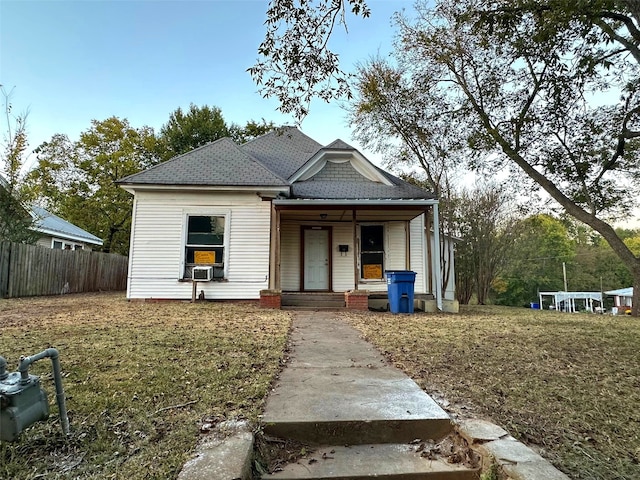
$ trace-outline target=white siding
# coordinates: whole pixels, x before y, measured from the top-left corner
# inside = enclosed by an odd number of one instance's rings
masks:
[[[284,291],[300,291],[300,257],[301,253],[300,244],[300,224],[287,222],[281,225],[281,289]]]
[[[262,201],[255,193],[237,194],[212,193],[176,193],[166,192],[137,192],[131,242],[128,298],[191,299],[192,282],[180,282],[183,275],[184,235],[186,214],[227,215],[226,235],[228,239],[226,252],[226,280],[221,282],[200,282],[197,286],[198,292],[203,290],[207,299],[258,299],[260,290],[268,287],[269,236],[270,220],[270,203]]]
[[[353,243],[353,228],[351,223],[341,223],[335,225],[333,229],[333,244],[332,248],[333,268],[333,289],[337,292],[342,292],[354,289],[354,255],[355,249]],[[339,253],[339,244],[348,245],[349,251],[345,253]]]
[[[52,248],[52,237],[50,236],[46,236],[38,239],[36,243],[36,245],[46,248]]]
[[[413,219],[410,223],[410,264],[411,270],[416,272],[416,276],[414,290],[417,293],[427,293],[428,283],[425,282],[426,278],[425,274],[426,248],[426,240],[424,237],[424,214]]]
[[[386,234],[386,244],[385,246],[386,262],[385,270],[406,270],[406,241],[405,222],[390,222],[385,224]]]

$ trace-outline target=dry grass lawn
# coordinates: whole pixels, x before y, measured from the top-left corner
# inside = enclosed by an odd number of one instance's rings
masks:
[[[35,363],[30,372],[42,376],[52,407],[51,418],[26,430],[17,443],[0,445],[0,478],[5,479],[169,479],[174,478],[196,444],[202,424],[217,418],[244,417],[254,421],[260,412],[270,384],[280,365],[290,324],[290,315],[279,311],[261,310],[253,304],[207,303],[128,303],[122,294],[97,294],[5,300],[0,300],[0,354],[6,358],[12,371],[16,371],[19,355],[32,355],[52,345],[59,350],[72,434],[65,442],[58,422],[50,360],[45,359]]]
[[[394,363],[415,379],[426,391],[451,402],[448,408],[460,415],[486,417],[501,425],[519,439],[537,448],[558,467],[575,479],[622,480],[640,479],[640,322],[636,319],[588,314],[570,314],[503,307],[478,307],[463,308],[460,315],[440,314],[395,315],[387,314],[346,314],[347,318]]]

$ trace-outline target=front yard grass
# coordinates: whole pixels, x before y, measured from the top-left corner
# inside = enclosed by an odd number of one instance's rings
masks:
[[[16,371],[19,355],[32,355],[52,346],[59,349],[72,434],[64,440],[60,427],[49,358],[33,364],[30,373],[40,375],[52,406],[50,418],[25,430],[17,443],[0,445],[0,477],[14,480],[66,478],[99,479],[174,479],[197,443],[200,429],[220,418],[240,417],[256,421],[269,386],[280,367],[290,325],[290,316],[285,312],[260,309],[252,303],[128,303],[122,294],[93,294],[6,300],[0,300],[0,354],[8,360],[10,372]]]
[[[502,307],[477,307],[464,307],[460,315],[440,314],[395,315],[387,314],[346,314],[348,319],[397,366],[409,374],[430,394],[450,402],[449,409],[461,415],[488,418],[504,427],[517,438],[534,447],[574,479],[629,480],[640,478],[640,321],[628,317],[587,314],[572,314]]]

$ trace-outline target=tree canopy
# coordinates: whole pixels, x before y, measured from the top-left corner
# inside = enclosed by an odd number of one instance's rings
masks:
[[[158,137],[158,156],[164,161],[224,137],[229,137],[240,144],[268,132],[276,128],[275,124],[264,119],[259,122],[250,119],[243,128],[235,123],[227,124],[219,107],[205,105],[200,107],[192,104],[186,113],[179,107],[170,114],[169,121],[161,127]]]
[[[339,55],[326,47],[337,24],[347,28],[346,16],[348,11],[357,16],[368,17],[371,13],[365,0],[271,0],[267,11],[266,30],[265,37],[258,49],[259,58],[253,66],[248,70],[255,82],[259,85],[264,96],[278,98],[280,103],[279,110],[285,113],[292,113],[299,121],[308,114],[310,101],[315,97],[328,101],[335,98],[350,97],[348,77],[342,70],[339,63]]]
[[[81,133],[79,140],[72,142],[66,135],[58,134],[36,149],[38,164],[28,175],[26,180],[27,188],[32,199],[40,201],[48,209],[58,214],[66,220],[102,238],[104,252],[128,254],[131,216],[132,197],[114,183],[119,179],[137,172],[158,162],[157,153],[157,139],[150,127],[132,128],[127,120],[112,117],[102,121],[93,120],[89,129]]]

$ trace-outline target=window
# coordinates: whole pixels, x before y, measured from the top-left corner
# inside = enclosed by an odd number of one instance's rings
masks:
[[[52,249],[75,250],[81,250],[85,248],[82,244],[78,244],[74,242],[65,240],[59,240],[54,238],[52,241]]]
[[[360,251],[361,261],[360,277],[365,280],[379,280],[383,279],[384,265],[384,225],[361,225],[360,229],[361,231],[360,239],[361,247]]]
[[[184,278],[191,278],[191,271],[194,266],[214,266],[214,278],[223,278],[224,274],[225,226],[226,222],[224,216],[211,216],[189,215],[187,218],[187,229],[185,249],[185,267]]]

